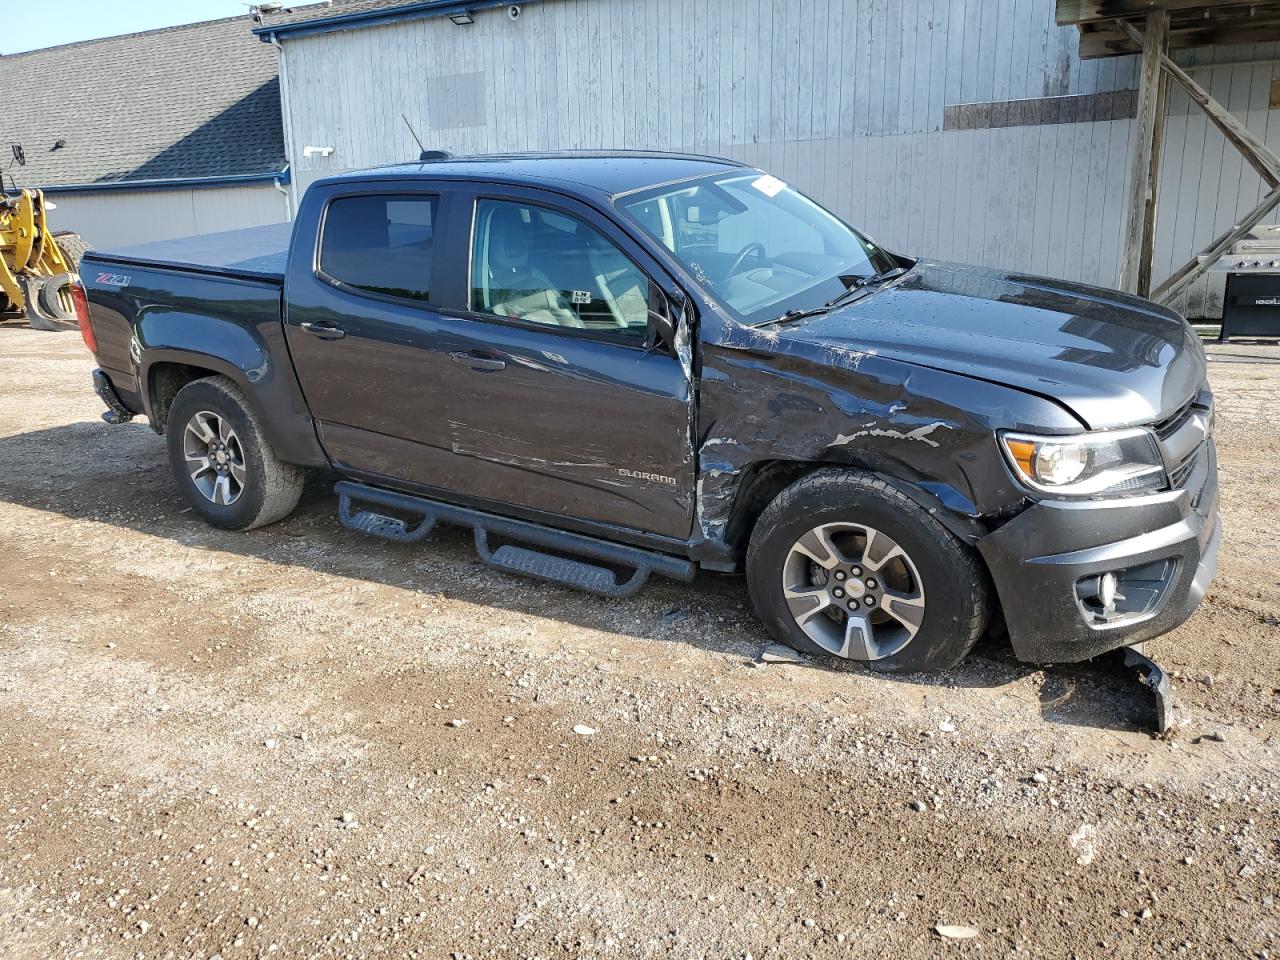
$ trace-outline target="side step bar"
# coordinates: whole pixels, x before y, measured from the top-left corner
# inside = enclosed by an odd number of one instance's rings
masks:
[[[394,542],[411,543],[424,539],[439,521],[473,528],[477,553],[485,563],[503,571],[571,587],[602,596],[619,598],[634,595],[653,573],[686,582],[693,580],[697,568],[690,561],[578,534],[349,481],[337,482],[340,520],[348,528]],[[621,580],[607,567],[507,543],[492,550],[488,542],[491,535],[595,560],[630,570],[630,575]],[[368,509],[356,510],[356,503],[381,506],[421,517],[415,524]]]

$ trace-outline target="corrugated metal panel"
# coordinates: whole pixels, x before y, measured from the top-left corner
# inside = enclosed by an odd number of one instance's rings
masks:
[[[254,186],[143,191],[116,191],[96,193],[60,194],[49,198],[57,205],[49,216],[53,230],[79,232],[91,245],[103,249],[287,221],[285,199],[272,185]]]
[[[743,159],[790,180],[886,243],[919,254],[968,260],[1111,286],[1116,282],[1132,120],[943,131],[944,109],[958,104],[1105,93],[1134,88],[1136,58],[1079,61],[1075,28],[1057,28],[1048,0],[550,0],[528,6],[514,23],[500,10],[478,12],[471,26],[426,20],[285,40],[295,180],[299,190],[326,173],[411,159],[418,149],[400,114],[406,115],[430,147],[461,153],[567,148],[660,148],[708,151]],[[1259,180],[1179,93],[1172,95],[1154,272],[1161,277],[1259,200]],[[1267,107],[1271,65],[1219,66],[1196,76],[1273,146],[1280,147],[1280,127]],[[1185,53],[1188,64],[1277,56],[1272,44]],[[306,145],[335,147],[332,157],[303,159]],[[471,111],[467,126],[458,125],[458,111]]]

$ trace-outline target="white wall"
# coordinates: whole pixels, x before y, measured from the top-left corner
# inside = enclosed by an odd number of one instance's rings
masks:
[[[57,207],[48,216],[53,230],[78,232],[93,246],[100,249],[280,222],[288,219],[285,198],[272,184],[140,191],[111,190],[89,193],[55,193],[46,195]]]
[[[894,249],[1109,285],[1117,283],[1132,119],[944,131],[944,108],[956,104],[1066,96],[1132,89],[1136,84],[1136,57],[1079,61],[1076,29],[1055,26],[1051,0],[539,0],[512,23],[503,9],[478,11],[469,27],[438,18],[284,39],[288,145],[299,190],[326,173],[414,159],[419,151],[400,114],[406,114],[428,146],[458,153],[568,148],[684,149],[739,157],[789,180]],[[1259,201],[1262,183],[1179,91],[1171,97],[1154,272],[1158,281]],[[1280,150],[1280,120],[1268,106],[1273,63],[1196,70],[1196,79],[1275,149]],[[1276,45],[1249,44],[1178,54],[1187,65],[1276,58]],[[335,147],[331,158],[302,157],[306,145]]]

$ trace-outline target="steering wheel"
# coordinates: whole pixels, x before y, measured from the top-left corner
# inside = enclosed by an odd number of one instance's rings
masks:
[[[748,243],[738,252],[727,273],[727,276],[732,276],[737,274],[741,269],[744,262],[750,254],[755,253],[762,259],[767,256],[767,252],[760,242],[753,241]]]

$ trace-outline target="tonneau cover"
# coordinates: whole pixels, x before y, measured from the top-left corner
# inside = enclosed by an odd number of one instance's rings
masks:
[[[293,223],[282,223],[148,243],[106,250],[99,250],[86,254],[87,259],[105,259],[234,275],[279,282],[283,280]]]

